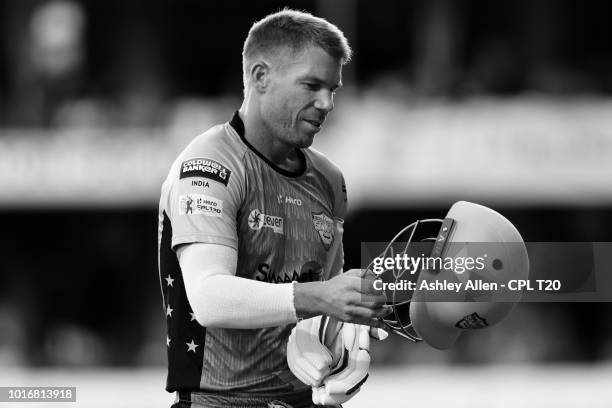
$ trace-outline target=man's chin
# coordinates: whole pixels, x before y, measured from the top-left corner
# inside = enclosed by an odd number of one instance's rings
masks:
[[[314,138],[317,132],[312,133],[304,135],[298,140],[297,147],[302,148],[306,148],[310,147],[313,143],[314,142]]]

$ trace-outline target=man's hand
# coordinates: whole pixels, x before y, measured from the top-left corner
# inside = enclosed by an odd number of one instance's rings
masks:
[[[370,339],[370,328],[367,326],[344,323],[336,341],[341,345],[339,349],[340,355],[333,359],[339,361],[320,386],[314,386],[312,395],[313,401],[316,405],[328,405],[337,406],[347,401],[357,394],[369,375],[370,357],[369,353]]]
[[[331,352],[323,343],[319,337],[319,333],[321,326],[323,316],[316,316],[316,317],[300,321],[292,330],[288,340],[287,349],[287,359],[288,365],[293,374],[302,382],[312,387],[319,386],[325,377],[330,373],[333,362],[333,356]]]
[[[361,269],[352,269],[327,281],[321,282],[298,283],[295,287],[294,301],[297,314],[301,317],[308,317],[323,314],[334,317],[340,321],[362,324],[370,326],[384,328],[384,324],[376,319],[385,316],[391,311],[390,307],[385,305],[386,297],[382,291],[374,289],[373,279],[366,279],[361,277],[363,273]]]
[[[312,387],[312,400],[316,405],[339,406],[353,397],[359,390],[368,377],[370,361],[369,348],[372,331],[386,333],[382,330],[363,325],[341,322],[329,316],[318,316],[303,320],[297,323],[290,334],[287,346],[287,359],[288,365],[294,375],[304,383]]]

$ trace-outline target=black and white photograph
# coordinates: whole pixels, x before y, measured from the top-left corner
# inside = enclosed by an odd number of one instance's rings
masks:
[[[360,408],[372,407],[463,408],[612,408],[612,151],[612,4],[600,1],[552,0],[265,0],[254,2],[224,0],[0,0],[0,407],[149,408]]]

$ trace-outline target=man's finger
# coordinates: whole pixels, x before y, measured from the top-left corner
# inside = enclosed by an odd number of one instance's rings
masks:
[[[381,283],[375,283],[382,281],[379,279],[361,279],[361,286],[360,291],[365,294],[384,296],[385,292],[382,287]]]
[[[355,306],[358,307],[368,309],[372,312],[372,317],[382,318],[387,316],[393,312],[393,307],[384,303],[376,302],[371,302],[365,301],[367,302],[363,302],[355,303]]]
[[[378,310],[374,310],[362,307],[355,306],[350,313],[351,317],[347,322],[354,323],[383,328],[387,327],[381,322],[378,319],[381,314],[386,312],[382,312],[383,309]]]
[[[351,269],[344,272],[345,277],[346,276],[352,276],[356,277],[361,278],[365,272],[365,270],[359,269]]]
[[[393,311],[393,306],[391,305],[383,305],[382,310],[383,308],[384,315],[381,317],[384,317],[392,313]]]
[[[377,319],[370,319],[360,318],[354,320],[353,323],[359,324],[366,325],[373,328],[380,329],[386,329],[387,327],[383,322]]]
[[[359,299],[359,304],[362,305],[373,308],[379,308],[387,304],[387,299],[385,295],[360,294]]]

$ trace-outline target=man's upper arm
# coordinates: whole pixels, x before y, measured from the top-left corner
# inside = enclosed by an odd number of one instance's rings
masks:
[[[194,244],[182,245],[177,248],[177,254],[180,266],[182,271],[186,289],[195,287],[194,283],[199,280],[215,275],[235,275],[237,260],[237,252],[235,249],[225,245],[200,243],[192,243]]]
[[[176,249],[180,245],[194,243],[220,244],[236,249],[238,245],[236,218],[243,194],[243,184],[239,158],[235,157],[231,151],[224,151],[213,147],[206,149],[201,147],[195,151],[184,154],[170,178],[171,185],[167,203],[172,226],[172,247]]]

